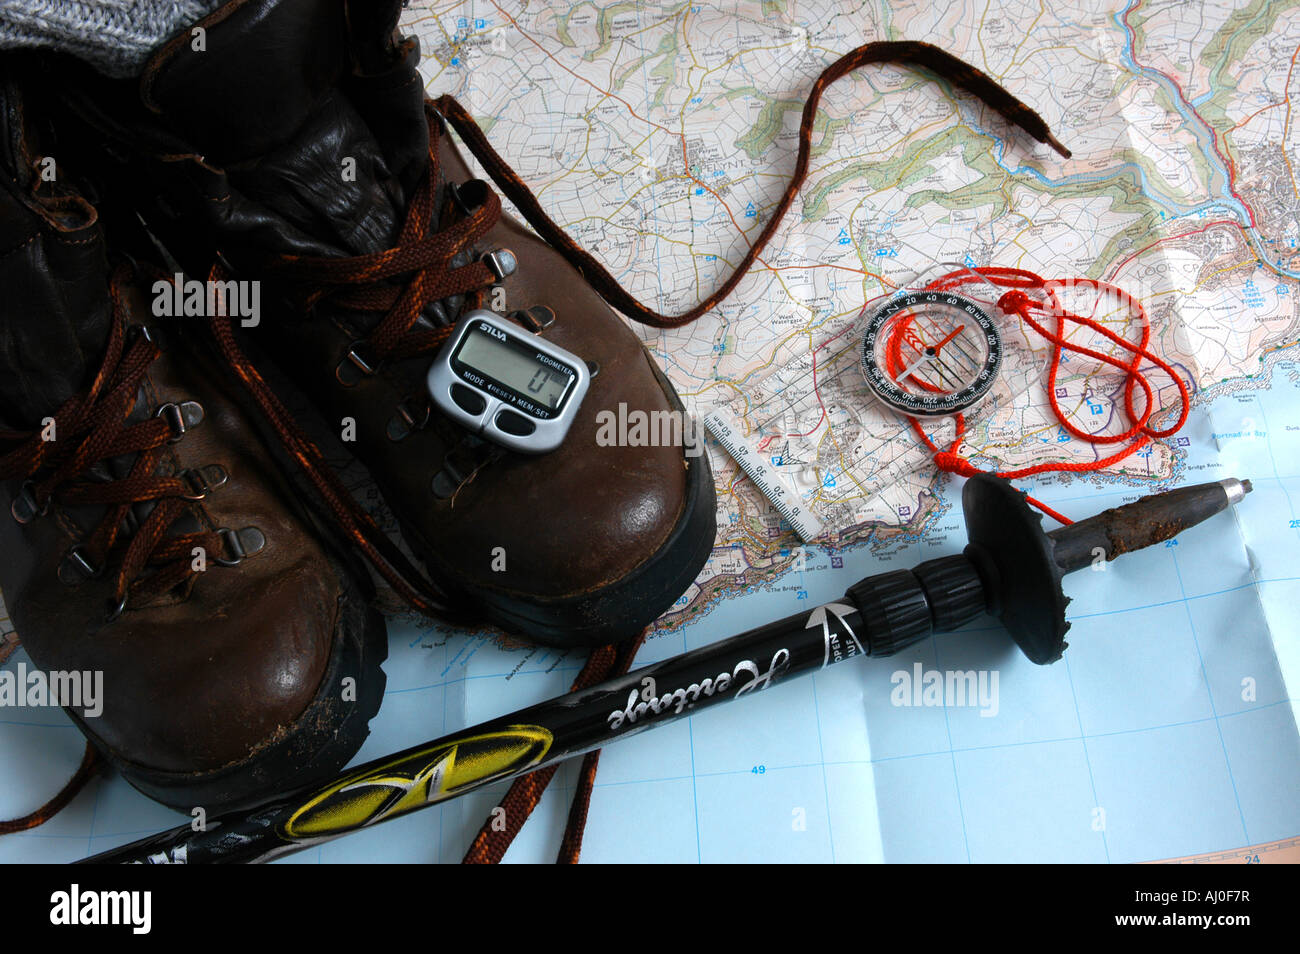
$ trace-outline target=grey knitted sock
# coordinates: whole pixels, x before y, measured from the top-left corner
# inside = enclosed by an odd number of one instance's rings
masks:
[[[224,0],[0,0],[0,49],[35,48],[50,49],[75,55],[109,76],[124,77],[138,75],[154,49],[182,28],[197,21],[221,5]]]

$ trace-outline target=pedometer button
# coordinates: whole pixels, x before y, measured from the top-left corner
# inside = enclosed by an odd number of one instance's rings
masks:
[[[535,423],[522,415],[509,410],[502,410],[496,415],[495,424],[500,430],[511,435],[523,437],[530,435],[535,431],[536,427]]]
[[[450,391],[452,398],[456,404],[468,413],[476,416],[482,413],[486,407],[486,399],[478,393],[459,383],[452,383]]]

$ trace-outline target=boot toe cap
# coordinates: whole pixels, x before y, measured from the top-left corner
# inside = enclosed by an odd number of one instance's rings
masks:
[[[82,718],[84,726],[114,757],[146,771],[165,773],[200,773],[218,770],[245,760],[289,730],[315,700],[327,669],[341,611],[341,593],[333,581],[303,561],[249,587],[250,579],[201,580],[188,599],[173,604],[130,610],[113,623],[84,629],[82,638],[63,641],[59,655],[81,671],[102,671],[102,711]],[[69,668],[56,659],[42,662],[49,668]],[[233,574],[230,569],[213,567],[207,574]]]

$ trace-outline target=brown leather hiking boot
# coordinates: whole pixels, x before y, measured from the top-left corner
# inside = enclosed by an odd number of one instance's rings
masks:
[[[347,555],[300,506],[274,458],[242,410],[222,391],[222,365],[194,344],[195,331],[152,317],[153,283],[128,264],[111,269],[98,211],[70,186],[59,157],[35,146],[16,87],[5,83],[0,89],[0,422],[0,588],[23,645],[36,666],[45,671],[102,673],[102,712],[64,707],[97,749],[141,791],[174,807],[212,811],[252,805],[276,793],[323,780],[339,770],[359,747],[382,697],[386,640],[383,618],[367,605],[369,580],[347,565]]]
[[[394,38],[399,2],[236,0],[201,22],[203,50],[195,50],[189,30],[158,51],[138,89],[84,76],[66,81],[67,130],[87,152],[104,156],[105,182],[127,184],[149,227],[186,269],[203,270],[219,258],[226,278],[262,280],[263,321],[239,336],[278,363],[335,429],[355,423],[355,450],[398,515],[404,537],[437,581],[442,607],[547,643],[596,645],[631,637],[666,610],[699,572],[714,543],[715,496],[703,446],[628,446],[597,437],[604,413],[663,423],[685,413],[675,391],[629,328],[558,252],[502,212],[498,195],[471,175],[436,112],[424,102],[415,41]],[[469,431],[433,406],[426,380],[432,362],[466,312],[496,306],[522,331],[575,354],[594,374],[563,445],[549,453],[522,454]]]

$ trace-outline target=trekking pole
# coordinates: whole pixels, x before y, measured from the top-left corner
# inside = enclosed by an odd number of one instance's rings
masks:
[[[1046,533],[1022,494],[1001,478],[980,474],[969,479],[962,493],[969,543],[962,554],[929,560],[916,567],[867,577],[850,587],[841,600],[747,632],[349,770],[324,786],[212,821],[200,832],[187,825],[84,859],[93,863],[230,863],[267,861],[584,753],[715,704],[759,692],[780,680],[858,656],[888,656],[921,639],[959,627],[986,611],[999,618],[1025,655],[1038,665],[1056,661],[1066,647],[1065,595],[1060,584],[1065,573],[1161,542],[1239,502],[1252,489],[1249,481],[1227,479],[1150,496]]]

